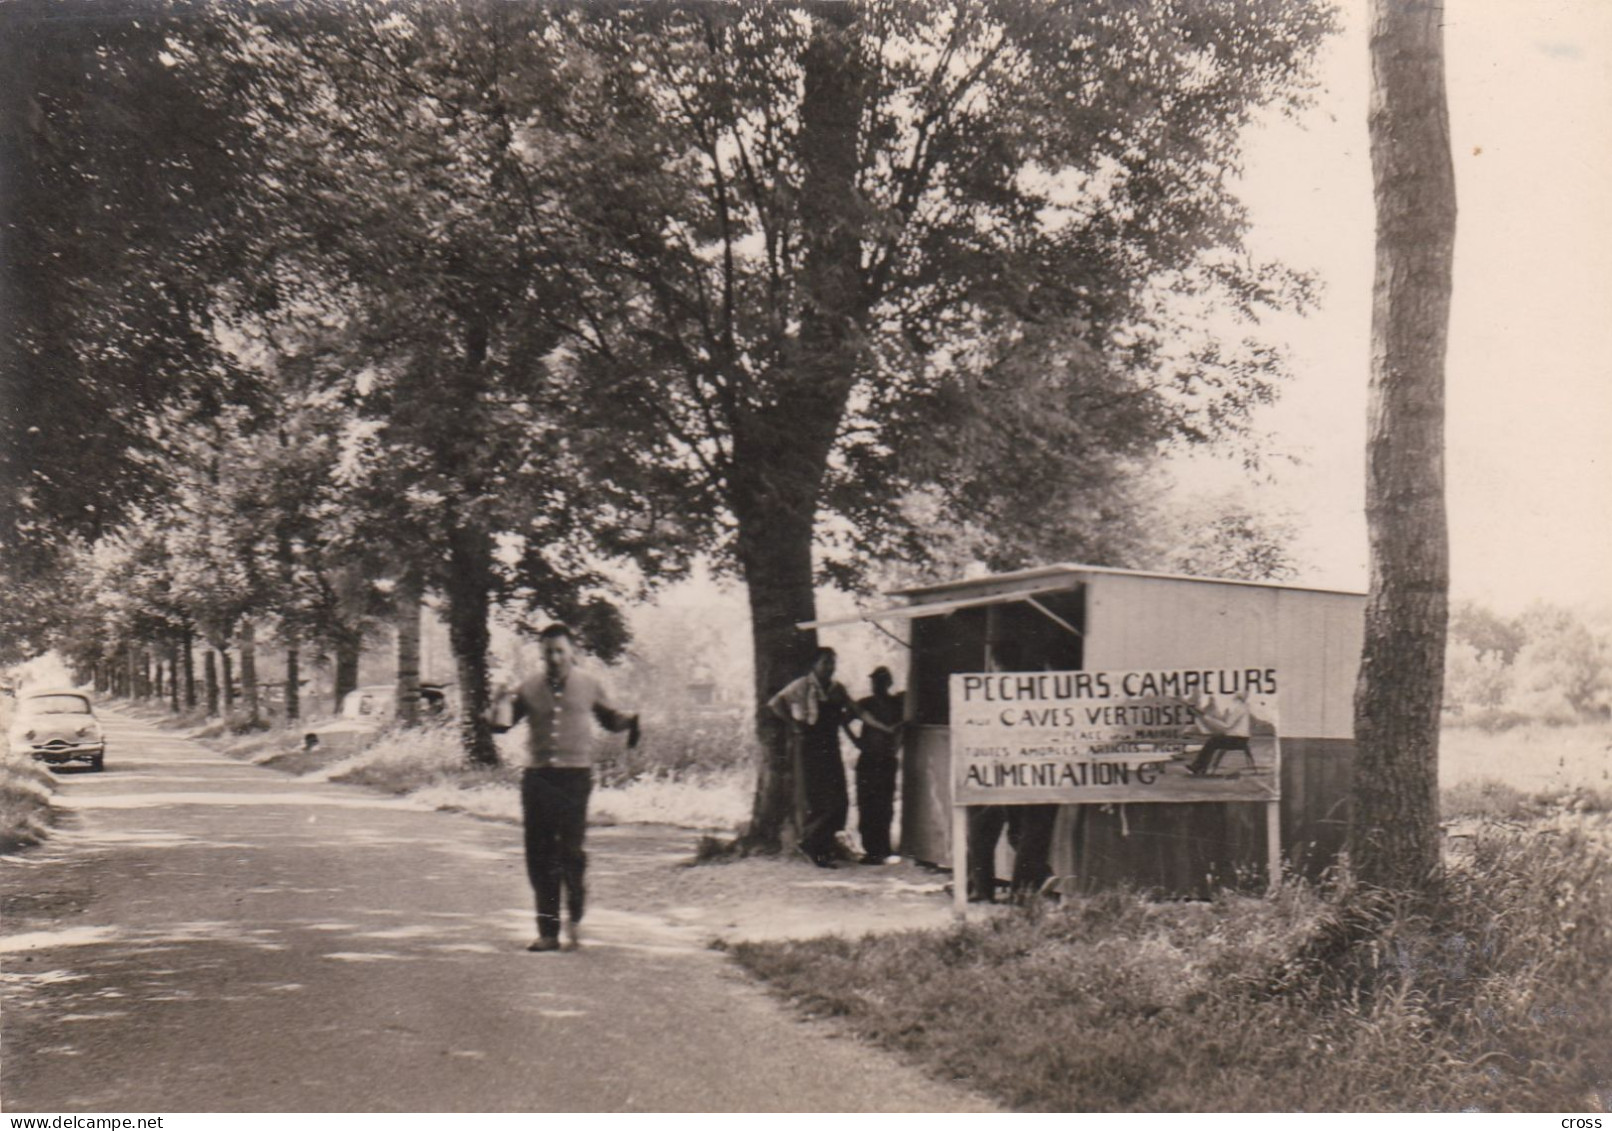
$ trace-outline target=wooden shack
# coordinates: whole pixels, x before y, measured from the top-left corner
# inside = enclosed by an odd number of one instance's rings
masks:
[[[854,619],[910,623],[906,737],[903,762],[901,853],[922,862],[950,866],[951,781],[948,685],[953,673],[1033,670],[1094,672],[1152,668],[1274,667],[1282,671],[1280,787],[1281,847],[1287,866],[1314,875],[1334,861],[1346,838],[1353,755],[1353,697],[1362,643],[1365,597],[1355,593],[1074,565],[1058,565],[896,591],[905,603]],[[1172,804],[1070,805],[1060,807],[1051,862],[1066,891],[1127,884],[1168,894],[1201,895],[1216,887],[1266,882],[1266,804],[1177,802]]]

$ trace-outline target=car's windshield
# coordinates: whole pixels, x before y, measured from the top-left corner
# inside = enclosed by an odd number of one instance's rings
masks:
[[[23,702],[22,709],[29,714],[82,714],[87,715],[92,713],[88,701],[78,695],[46,695],[30,698]]]

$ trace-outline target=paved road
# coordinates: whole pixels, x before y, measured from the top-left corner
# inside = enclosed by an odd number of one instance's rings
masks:
[[[528,954],[532,917],[515,828],[417,808],[353,787],[308,783],[229,759],[134,721],[111,717],[107,773],[63,774],[58,799],[71,813],[52,841],[4,861],[0,1101],[8,1112],[363,1111],[632,1111],[985,1110],[985,1101],[922,1077],[894,1057],[793,1018],[685,927],[600,904],[590,911],[591,944],[577,954]],[[591,834],[592,866],[603,882],[671,864],[681,844],[666,834],[619,828]]]

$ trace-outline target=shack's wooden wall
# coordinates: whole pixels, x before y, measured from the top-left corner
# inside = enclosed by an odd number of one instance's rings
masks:
[[[1088,581],[1085,667],[1090,670],[1221,668],[1278,666],[1281,734],[1331,738],[1352,738],[1354,684],[1363,637],[1364,598],[1356,595],[1124,575],[1094,575]]]
[[[1363,633],[1363,596],[1120,575],[1087,575],[1085,666],[1088,670],[1207,667],[1275,666],[1280,670],[1282,850],[1289,866],[1313,876],[1335,861],[1347,831],[1347,801],[1353,772],[1352,701]],[[1066,806],[1061,810],[1052,853],[1053,869],[1075,889],[1129,884],[1177,895],[1206,894],[1213,887],[1265,879],[1265,806],[1257,803],[1207,804],[1134,804],[1123,807]],[[904,767],[901,851],[906,855],[947,867],[950,863],[950,759],[948,727],[914,727],[909,731]]]

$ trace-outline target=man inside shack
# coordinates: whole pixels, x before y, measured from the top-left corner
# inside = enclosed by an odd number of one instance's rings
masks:
[[[636,747],[640,735],[638,715],[621,712],[610,703],[597,677],[575,668],[575,642],[568,626],[553,623],[539,634],[545,672],[526,679],[513,692],[513,711],[506,724],[492,723],[494,733],[503,733],[527,718],[530,764],[522,771],[521,794],[527,873],[535,894],[538,937],[526,949],[537,952],[559,951],[560,944],[562,890],[567,913],[565,950],[580,946],[580,926],[585,908],[585,834],[593,764],[592,720],[611,732],[627,732],[627,747]]]
[[[891,728],[860,711],[842,684],[835,681],[836,655],[832,648],[818,648],[810,671],[786,685],[768,701],[767,707],[785,724],[788,747],[802,803],[800,849],[817,867],[835,868],[838,849],[837,834],[845,829],[849,806],[846,778],[838,739],[842,728],[849,736],[851,720],[861,718],[864,725],[887,731]]]

